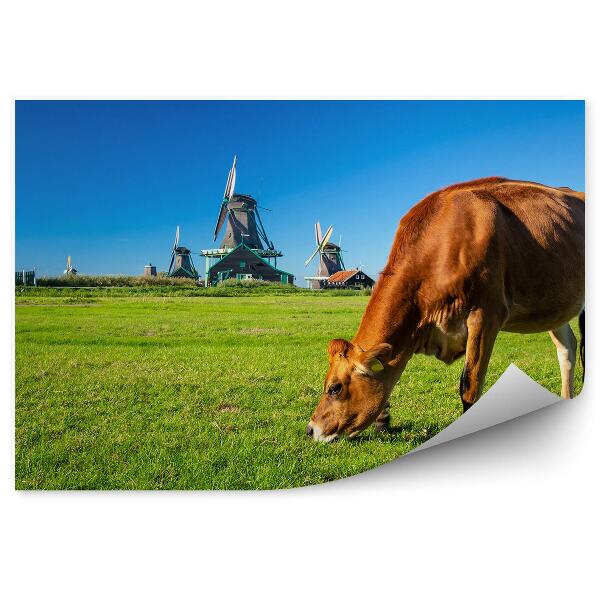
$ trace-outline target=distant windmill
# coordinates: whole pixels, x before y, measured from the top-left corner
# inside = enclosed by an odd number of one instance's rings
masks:
[[[320,224],[318,221],[315,225],[315,236],[316,248],[310,256],[305,262],[305,266],[308,266],[315,256],[319,255],[319,260],[316,275],[312,277],[305,277],[311,288],[318,289],[322,287],[330,276],[337,272],[345,269],[342,256],[341,241],[340,237],[340,246],[330,242],[330,239],[333,233],[333,224],[328,228],[323,237]]]
[[[235,194],[237,156],[234,156],[233,164],[229,172],[213,235],[213,241],[217,240],[224,227],[224,234],[217,248],[202,250],[201,254],[205,257],[205,285],[215,285],[228,279],[254,279],[292,284],[295,278],[292,274],[277,268],[277,259],[283,255],[274,245],[267,235],[258,210],[269,210],[258,206],[256,199],[248,194]]]
[[[274,245],[268,238],[260,217],[256,200],[249,195],[241,194],[235,194],[237,156],[234,156],[233,164],[229,172],[224,194],[220,207],[214,233],[214,241],[216,241],[220,231],[226,222],[225,232],[220,247],[232,249],[243,243],[248,247],[255,250],[269,250],[274,251]]]
[[[77,270],[73,267],[71,263],[71,259],[70,254],[67,259],[67,267],[63,273],[66,275],[73,275],[73,276],[77,274]]]
[[[179,246],[179,242],[180,232],[179,227],[177,225],[175,239],[172,250],[171,261],[168,272],[168,277],[186,277],[196,279],[198,278],[198,274],[195,268],[192,260],[191,251],[187,248],[183,246]]]

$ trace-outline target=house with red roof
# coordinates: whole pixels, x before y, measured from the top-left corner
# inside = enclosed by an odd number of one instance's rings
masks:
[[[375,281],[361,270],[357,269],[353,269],[351,270],[339,270],[327,278],[325,287],[334,288],[357,288],[374,287]]]

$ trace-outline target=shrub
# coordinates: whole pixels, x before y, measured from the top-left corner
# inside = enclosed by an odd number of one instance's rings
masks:
[[[78,275],[74,276],[46,277],[38,278],[36,287],[16,288],[16,295],[20,297],[33,297],[56,296],[64,299],[73,298],[144,296],[173,297],[198,297],[202,296],[223,297],[258,295],[285,295],[298,294],[302,295],[347,296],[370,295],[370,289],[356,290],[333,288],[318,290],[312,290],[283,283],[252,279],[245,280],[229,279],[211,287],[204,287],[204,283],[185,278],[154,277],[115,275]]]
[[[197,287],[204,284],[195,280],[187,278],[182,278],[142,276],[112,275],[66,275],[57,277],[41,277],[37,279],[37,285],[41,287],[157,287],[161,286],[178,287]]]
[[[293,286],[289,284],[285,284],[263,280],[253,279],[244,279],[240,280],[234,279],[227,279],[218,283],[216,287],[229,287],[252,288],[265,287],[286,289],[293,288]]]

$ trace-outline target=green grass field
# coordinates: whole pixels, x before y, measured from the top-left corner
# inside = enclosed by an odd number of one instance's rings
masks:
[[[331,337],[352,337],[369,297],[310,295],[215,297],[121,297],[46,295],[39,289],[34,295],[18,295],[16,310],[16,489],[265,489],[309,485],[353,475],[396,458],[440,431],[461,414],[458,386],[462,360],[449,367],[433,358],[418,356],[411,360],[392,397],[392,431],[375,435],[371,427],[355,440],[326,445],[306,439],[304,429],[319,396],[327,364],[326,346]],[[554,347],[547,334],[531,335],[501,334],[494,350],[487,381],[488,388],[512,362],[555,393],[560,391],[560,376]],[[577,366],[576,390],[581,389],[581,367]]]

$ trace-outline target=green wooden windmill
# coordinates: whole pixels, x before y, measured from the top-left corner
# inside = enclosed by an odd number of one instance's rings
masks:
[[[180,231],[177,225],[175,239],[173,246],[170,265],[168,273],[168,277],[183,277],[195,279],[198,279],[198,274],[193,263],[191,252],[187,247],[181,246],[179,244]]]
[[[260,216],[256,200],[251,195],[235,193],[237,156],[234,156],[233,164],[229,172],[224,194],[219,206],[219,211],[212,241],[216,242],[222,230],[224,231],[218,248],[204,250],[200,253],[205,257],[205,285],[212,285],[229,278],[244,279],[259,279],[278,282],[293,283],[294,278],[292,274],[277,268],[277,258],[283,256],[267,235]]]

